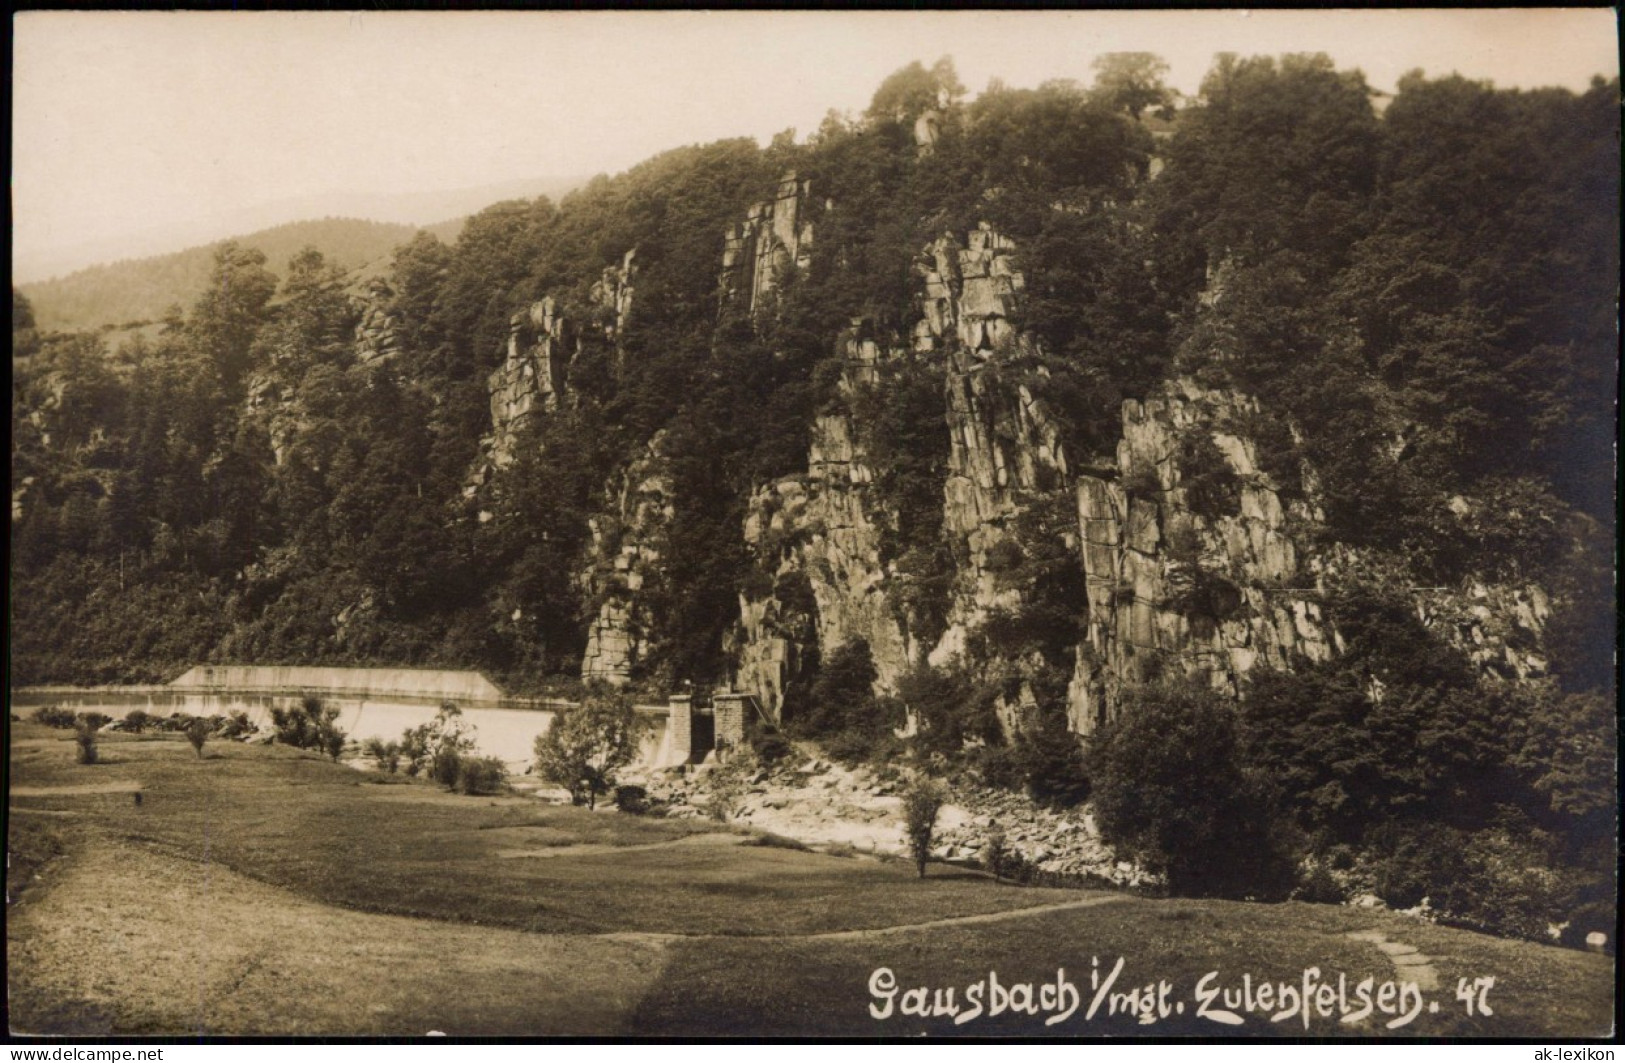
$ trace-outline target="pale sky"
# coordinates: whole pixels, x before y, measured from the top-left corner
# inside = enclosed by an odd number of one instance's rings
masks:
[[[995,77],[1016,88],[1064,77],[1089,83],[1094,56],[1109,51],[1151,51],[1169,61],[1173,85],[1194,94],[1216,51],[1247,55],[1324,51],[1387,91],[1405,71],[1419,67],[1438,77],[1454,71],[1504,87],[1562,86],[1582,91],[1593,75],[1618,73],[1615,15],[1600,8],[1564,10],[1105,12],[368,13],[30,12],[15,17],[13,84],[13,267],[19,280],[96,260],[83,256],[214,225],[222,238],[248,213],[285,222],[310,216],[311,204],[377,197],[383,219],[387,197],[545,177],[617,172],[665,149],[733,136],[767,137],[792,126],[805,138],[831,109],[859,112],[886,75],[912,61],[950,55],[973,96]]]

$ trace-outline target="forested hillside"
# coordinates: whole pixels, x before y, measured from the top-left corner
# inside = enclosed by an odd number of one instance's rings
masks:
[[[209,286],[216,244],[158,256],[91,267],[53,280],[23,285],[21,290],[32,306],[39,328],[51,331],[92,331],[103,328],[162,321],[172,307],[190,307]],[[343,218],[290,223],[241,237],[235,242],[262,253],[278,269],[304,247],[317,247],[335,265],[350,270],[383,258],[417,231],[411,226]],[[437,232],[456,232],[457,225],[435,227]]]
[[[499,203],[471,218],[453,244],[422,233],[395,250],[389,275],[358,301],[322,253],[297,252],[278,281],[260,250],[228,244],[188,313],[110,358],[96,334],[50,332],[14,292],[13,682],[159,680],[197,661],[478,667],[516,690],[604,679],[662,694],[684,682],[749,689],[780,723],[855,758],[901,752],[1057,803],[1095,794],[1106,827],[1191,892],[1284,892],[1271,855],[1308,853],[1328,875],[1375,857],[1381,895],[1525,933],[1552,908],[1612,910],[1614,414],[1617,374],[1619,86],[1514,92],[1456,78],[1407,77],[1380,118],[1362,76],[1318,56],[1217,60],[1197,100],[1175,111],[1152,56],[1103,61],[1094,81],[966,94],[948,61],[898,71],[861,116],[832,115],[810,136],[687,146],[564,197]],[[1212,817],[1158,801],[1136,721],[1155,721],[1155,759],[1209,773]],[[1183,817],[1199,859],[1168,862],[1166,824]],[[1202,870],[1259,853],[1224,880]],[[1123,804],[1126,765],[1145,790]]]

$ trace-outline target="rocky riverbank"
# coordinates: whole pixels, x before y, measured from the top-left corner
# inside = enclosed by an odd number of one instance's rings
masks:
[[[895,768],[845,767],[822,757],[797,753],[770,767],[750,763],[708,764],[645,773],[635,780],[675,818],[711,817],[778,834],[815,847],[888,856],[905,855],[900,794],[908,782],[904,772]],[[939,816],[934,852],[939,859],[980,863],[990,834],[1002,829],[1006,849],[1037,871],[1081,878],[1088,876],[1122,886],[1145,886],[1155,880],[1130,862],[1120,860],[1101,839],[1086,808],[1056,812],[1037,805],[1023,795],[962,784],[949,787],[949,801]]]

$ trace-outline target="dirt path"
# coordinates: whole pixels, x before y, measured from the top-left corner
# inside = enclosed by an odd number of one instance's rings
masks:
[[[993,923],[1055,912],[1092,907],[1124,900],[1125,895],[1101,894],[1078,900],[964,916],[856,930],[776,935],[752,935],[751,940],[770,941],[812,941],[829,942],[871,940],[893,934],[921,930]],[[710,940],[740,941],[737,935],[690,935],[648,932],[615,932],[595,936],[602,940],[650,943],[687,942]]]
[[[531,848],[497,850],[495,856],[504,859],[547,858],[617,854],[686,846],[735,846],[744,844],[752,839],[745,834],[705,833],[658,842],[627,845],[616,845],[592,843],[579,843]]]
[[[131,793],[140,792],[144,787],[138,782],[109,782],[105,783],[59,786],[12,786],[9,791],[11,796],[28,798],[39,797],[74,796]]]
[[[1404,979],[1416,983],[1422,990],[1435,990],[1439,988],[1439,976],[1431,958],[1421,953],[1415,946],[1389,940],[1383,932],[1376,930],[1349,932],[1346,937],[1373,944],[1386,955]]]

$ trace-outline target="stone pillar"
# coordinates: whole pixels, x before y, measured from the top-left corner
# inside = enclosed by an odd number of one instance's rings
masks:
[[[744,745],[748,706],[747,702],[751,695],[740,693],[728,693],[714,695],[715,744],[718,749],[738,748]]]
[[[668,739],[673,755],[679,758],[678,763],[685,763],[692,757],[692,698],[687,694],[678,694],[669,696]]]

